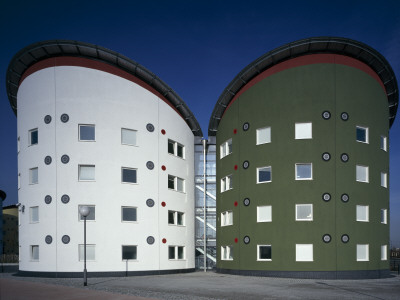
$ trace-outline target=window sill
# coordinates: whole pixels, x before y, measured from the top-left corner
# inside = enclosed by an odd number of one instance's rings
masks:
[[[78,182],[96,182],[96,180],[78,180]]]
[[[271,261],[272,261],[272,259],[257,259],[257,261],[268,261],[266,262]]]
[[[296,181],[311,181],[314,179],[312,178],[295,178]]]
[[[131,144],[127,144],[121,143],[121,145],[125,146],[129,146],[138,147],[138,145]]]
[[[96,142],[96,140],[77,140],[80,142]]]
[[[273,181],[272,180],[270,181],[257,182],[257,184],[269,183]]]

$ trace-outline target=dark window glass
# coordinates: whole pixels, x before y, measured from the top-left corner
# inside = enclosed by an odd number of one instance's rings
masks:
[[[271,246],[259,246],[259,259],[271,259],[272,255],[272,253]]]
[[[95,139],[95,126],[93,125],[80,125],[79,128],[79,139],[85,141],[94,141]]]
[[[137,183],[137,177],[136,170],[134,169],[122,169],[122,182],[133,183]]]
[[[136,208],[130,207],[123,207],[122,210],[122,220],[125,221],[137,221],[137,215]]]
[[[168,224],[173,224],[175,223],[174,216],[174,212],[172,211],[168,211]]]
[[[136,260],[137,258],[137,246],[122,246],[122,259],[125,260],[131,259],[132,260]]]
[[[271,181],[271,168],[263,168],[259,170],[259,182],[266,182]]]
[[[168,188],[171,189],[175,189],[175,185],[174,181],[175,181],[173,176],[168,176]]]
[[[183,225],[183,213],[179,212],[177,214],[177,224],[179,225]]]
[[[184,247],[178,247],[178,259],[184,259]]]
[[[366,142],[366,129],[364,128],[358,128],[357,127],[356,132],[357,141]]]
[[[31,145],[39,144],[38,143],[38,130],[34,130],[30,132],[31,134]]]
[[[177,156],[178,156],[182,158],[183,158],[183,146],[178,144],[177,147]]]
[[[168,255],[169,259],[175,259],[175,247],[169,247],[169,253]]]
[[[173,154],[174,154],[174,142],[169,140],[168,141],[168,153]]]

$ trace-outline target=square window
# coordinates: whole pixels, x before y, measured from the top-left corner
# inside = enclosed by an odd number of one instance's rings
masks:
[[[30,248],[30,257],[31,261],[39,261],[39,246],[37,245],[31,245]]]
[[[221,246],[221,260],[233,260],[233,246]]]
[[[387,209],[381,209],[381,223],[383,224],[387,224]]]
[[[263,128],[260,128],[256,130],[256,144],[258,145],[267,143],[271,143],[271,127],[267,127]]]
[[[169,210],[168,213],[168,224],[171,225],[175,225],[184,226],[184,213],[180,212],[174,211]]]
[[[370,142],[367,140],[369,139],[368,134],[368,128],[357,126],[356,127],[356,140],[359,142],[366,143]]]
[[[30,221],[31,223],[35,223],[39,222],[39,207],[37,206],[35,207],[30,207]]]
[[[258,206],[257,209],[257,222],[272,222],[272,206]]]
[[[137,183],[137,169],[123,168],[122,169],[122,182],[125,183]]]
[[[136,222],[137,220],[137,208],[135,207],[122,207],[122,221],[125,222]]]
[[[380,148],[385,151],[387,151],[387,137],[385,136],[381,136]]]
[[[168,258],[172,260],[178,259],[181,260],[185,258],[184,251],[184,247],[182,246],[169,246],[168,251]]]
[[[257,260],[262,261],[271,261],[272,259],[272,252],[271,245],[258,245],[258,251]]]
[[[79,141],[95,141],[95,125],[79,125]]]
[[[356,208],[356,220],[362,222],[368,222],[369,220],[369,206],[357,205]]]
[[[79,165],[79,181],[94,181],[95,179],[95,166],[93,165]]]
[[[313,244],[296,244],[296,261],[313,261]]]
[[[369,182],[369,168],[368,166],[356,165],[356,181],[361,182]]]
[[[38,184],[38,169],[37,167],[35,168],[31,168],[29,171],[29,183],[32,184]]]
[[[129,145],[136,146],[137,144],[137,131],[135,130],[123,128],[121,128],[121,144],[125,145]]]
[[[221,144],[220,149],[220,157],[221,159],[226,156],[232,153],[232,139],[230,139],[225,142]]]
[[[367,244],[357,244],[357,261],[369,261],[369,245]]]
[[[226,211],[221,213],[221,226],[226,226],[233,225],[233,212],[231,211]]]
[[[89,208],[89,214],[86,218],[87,221],[94,221],[95,219],[95,206],[93,205],[79,205],[78,208],[78,213],[79,219],[80,221],[84,221],[84,217],[79,213],[80,208],[83,206],[85,206]]]
[[[168,140],[168,153],[179,157],[184,158],[184,146],[172,140]]]
[[[387,259],[387,245],[381,245],[381,260],[386,261]]]
[[[295,139],[312,139],[312,123],[296,123],[295,126]]]
[[[311,204],[297,204],[296,207],[296,221],[312,221],[313,219],[313,205]]]
[[[383,172],[381,172],[381,186],[385,188],[387,188],[387,173]]]
[[[298,163],[296,164],[295,165],[295,179],[298,180],[312,180],[312,164],[310,163]]]
[[[272,180],[272,173],[271,166],[266,166],[268,167],[263,167],[257,168],[257,183],[271,182]]]
[[[221,192],[224,192],[233,188],[233,182],[232,175],[229,175],[221,179]]]
[[[135,244],[134,246],[130,245],[123,245],[122,248],[122,260],[137,260],[137,247]]]
[[[95,245],[93,244],[86,244],[86,260],[89,261],[95,261]],[[79,261],[84,261],[84,244],[79,244]]]
[[[33,129],[29,131],[29,145],[37,145],[38,143],[38,129],[36,128],[37,129]]]

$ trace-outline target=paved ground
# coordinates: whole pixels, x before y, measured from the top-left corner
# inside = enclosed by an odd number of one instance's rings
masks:
[[[169,275],[102,278],[88,278],[88,287],[84,288],[82,279],[64,279],[48,278],[16,277],[11,274],[0,274],[0,300],[39,299],[55,299],[59,300],[70,299],[92,299],[101,300],[105,299],[130,300],[147,298],[160,299],[265,299],[400,299],[400,276],[394,276],[387,279],[365,280],[313,280],[239,276],[219,274],[212,272],[194,272],[196,273]]]

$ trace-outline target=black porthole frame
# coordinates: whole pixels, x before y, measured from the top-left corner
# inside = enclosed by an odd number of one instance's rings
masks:
[[[68,244],[70,241],[70,237],[67,235],[63,235],[62,238],[63,239],[61,239],[64,244]]]
[[[249,244],[250,242],[250,237],[248,236],[244,236],[243,240],[244,244]]]
[[[324,193],[322,196],[322,200],[326,202],[329,202],[331,200],[331,196],[330,193]]]
[[[349,119],[349,114],[346,112],[342,112],[341,115],[340,114],[342,120],[344,121],[348,121]]]
[[[322,114],[322,118],[325,120],[329,120],[331,117],[331,113],[328,111],[324,111]]]
[[[245,198],[243,201],[243,205],[245,206],[249,206],[250,204],[250,198]]]
[[[322,241],[325,243],[330,243],[332,239],[331,237],[332,236],[328,234],[324,234],[322,237]]]
[[[61,122],[66,123],[69,121],[69,115],[64,113],[64,115],[63,113],[60,117]]]
[[[155,241],[155,238],[152,236],[148,236],[146,240],[149,245],[153,245]]]
[[[341,201],[345,203],[349,202],[350,197],[349,196],[349,195],[345,193],[341,195]]]
[[[46,245],[47,244],[51,244],[53,240],[52,236],[51,235],[47,235],[45,238]]]
[[[243,131],[248,131],[250,126],[248,122],[245,122],[242,127]]]
[[[50,124],[52,120],[52,117],[50,115],[46,115],[44,118],[44,123],[46,124]]]
[[[350,241],[350,237],[346,234],[343,234],[341,237],[341,241],[346,244],[347,243]]]
[[[244,161],[242,165],[243,167],[243,169],[248,169],[250,164],[249,161],[245,160],[247,161]]]
[[[153,124],[149,123],[146,125],[146,129],[150,132],[154,132],[155,128]]]
[[[346,153],[342,153],[341,156],[341,161],[345,163],[347,163],[349,160],[350,159],[348,154]]]
[[[150,198],[146,200],[146,205],[149,207],[153,207],[155,205],[155,201],[152,199]]]
[[[50,165],[52,163],[52,159],[51,156],[46,156],[44,160],[44,162],[46,165]]]
[[[70,199],[70,198],[67,194],[63,194],[65,195],[62,195],[61,200],[61,202],[65,204],[69,203]]]
[[[323,162],[324,161],[329,161],[331,158],[331,156],[329,152],[324,152],[322,155]]]
[[[151,161],[147,161],[146,166],[149,170],[153,170],[154,168],[154,163]]]
[[[52,197],[50,195],[46,195],[44,199],[44,200],[46,204],[50,204],[52,201]]]
[[[64,154],[63,156],[62,154],[61,161],[63,164],[67,164],[70,160],[70,157],[68,155]]]

